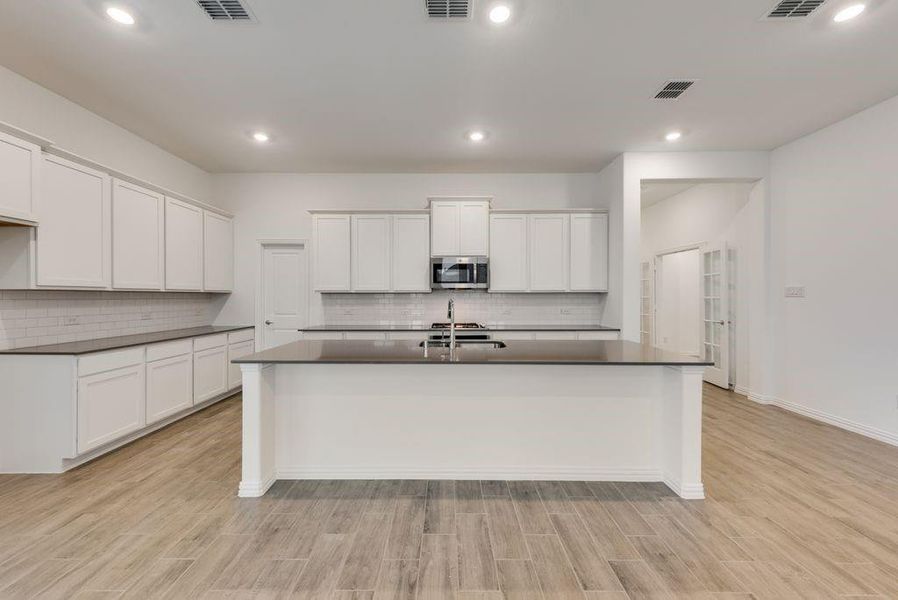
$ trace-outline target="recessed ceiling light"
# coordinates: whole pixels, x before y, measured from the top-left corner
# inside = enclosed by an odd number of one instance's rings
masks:
[[[133,25],[135,22],[135,18],[130,13],[123,9],[114,6],[106,9],[106,13],[108,17],[117,22],[124,25]]]
[[[261,131],[257,131],[252,134],[253,139],[257,142],[262,143],[268,142],[270,140],[270,136],[266,133]]]
[[[495,24],[503,24],[511,17],[511,9],[506,4],[498,4],[489,11],[489,20]]]
[[[467,139],[472,142],[477,143],[483,142],[487,136],[484,131],[477,130],[473,130],[466,134]]]
[[[865,9],[865,5],[861,3],[848,6],[841,10],[834,16],[833,20],[838,23],[844,22],[854,18],[861,14]]]
[[[678,131],[671,131],[665,135],[665,139],[670,142],[673,142],[678,140],[682,137],[682,133]]]

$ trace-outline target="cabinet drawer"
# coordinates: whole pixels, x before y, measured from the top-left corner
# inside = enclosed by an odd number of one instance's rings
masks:
[[[193,343],[193,351],[199,351],[226,345],[228,342],[228,334],[219,334],[215,335],[211,335],[194,338]]]
[[[146,361],[150,362],[191,353],[193,350],[193,343],[191,339],[186,339],[150,345],[146,349]]]
[[[254,340],[254,329],[250,328],[244,330],[236,331],[228,333],[228,344],[233,344],[250,340]]]
[[[111,370],[140,364],[144,362],[145,352],[145,346],[87,355],[79,358],[78,363],[78,376],[85,376]]]

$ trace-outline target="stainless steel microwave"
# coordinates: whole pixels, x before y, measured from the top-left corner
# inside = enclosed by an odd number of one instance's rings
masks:
[[[431,289],[487,289],[489,284],[489,273],[488,258],[483,256],[474,257],[436,257],[431,259]]]

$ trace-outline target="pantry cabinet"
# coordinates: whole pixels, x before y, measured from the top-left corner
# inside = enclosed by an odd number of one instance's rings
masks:
[[[200,291],[203,287],[203,209],[191,204],[167,197],[165,205],[165,287],[171,290]]]
[[[204,249],[203,253],[204,261],[204,291],[228,292],[233,290],[234,242],[233,219],[204,209],[203,213],[204,235]]]
[[[390,214],[357,214],[351,216],[351,287],[354,292],[385,292],[391,290],[391,254],[392,220]]]
[[[569,244],[569,216],[565,214],[532,214],[529,219],[530,237],[529,243],[530,287],[532,291],[551,292],[562,292],[568,290]]]
[[[36,145],[0,132],[0,220],[9,219],[16,221],[34,222],[36,218],[34,206],[37,198],[41,157],[40,148]]]
[[[109,286],[110,230],[110,179],[106,174],[58,157],[44,155],[41,172],[42,189],[38,213],[40,224],[36,231],[36,282],[38,286],[86,288],[104,288]]]
[[[163,288],[164,256],[164,199],[162,195],[121,180],[112,180],[112,286],[116,289],[158,290]]]
[[[527,291],[529,286],[528,251],[528,214],[495,214],[490,217],[490,281],[489,292],[520,292]]]
[[[430,292],[429,255],[426,250],[429,246],[430,234],[430,216],[425,214],[395,214],[392,218],[392,290],[398,292]]]
[[[313,219],[314,289],[321,292],[338,292],[351,290],[351,215],[328,215],[315,215]]]

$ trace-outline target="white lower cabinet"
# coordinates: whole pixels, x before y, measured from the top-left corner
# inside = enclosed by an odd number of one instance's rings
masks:
[[[193,355],[194,363],[194,378],[193,403],[197,404],[203,402],[227,391],[228,387],[228,364],[227,359],[228,349],[226,344],[221,346],[195,351]]]
[[[231,363],[231,361],[241,357],[249,355],[253,353],[255,348],[254,344],[254,340],[250,340],[228,345],[228,389],[231,390],[240,387],[242,383],[242,377],[240,365]]]
[[[146,363],[146,424],[152,424],[180,411],[190,408],[193,404],[193,357],[192,353],[181,355]]]
[[[139,429],[145,425],[145,365],[142,363],[78,378],[77,424],[77,449],[80,454],[101,446]]]

